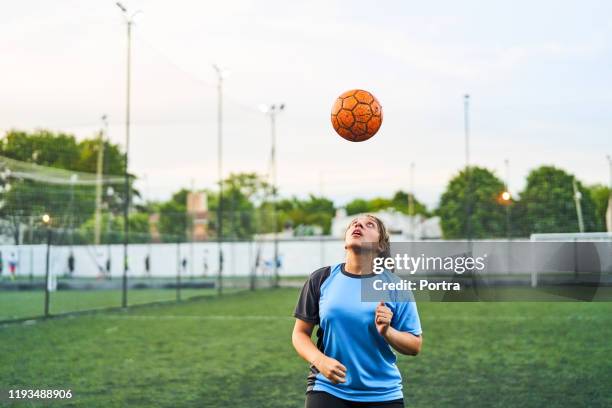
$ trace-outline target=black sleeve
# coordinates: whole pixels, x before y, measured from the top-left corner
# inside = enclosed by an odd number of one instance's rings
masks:
[[[319,324],[319,308],[320,290],[321,286],[330,273],[331,269],[328,265],[328,267],[321,268],[312,273],[309,278],[305,283],[301,291],[293,316],[307,322],[315,324]]]

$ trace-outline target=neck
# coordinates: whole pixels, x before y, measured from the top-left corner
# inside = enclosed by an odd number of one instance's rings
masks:
[[[349,249],[346,253],[345,270],[350,273],[358,275],[364,275],[372,273],[373,267],[374,254],[369,251],[359,253]]]

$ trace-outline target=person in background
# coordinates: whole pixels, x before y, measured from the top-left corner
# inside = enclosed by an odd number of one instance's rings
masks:
[[[72,278],[74,273],[75,267],[75,258],[73,252],[71,251],[68,258],[68,276]]]
[[[10,255],[8,263],[9,265],[9,270],[11,277],[12,280],[16,280],[15,279],[17,264],[17,258],[14,252],[11,252]]]

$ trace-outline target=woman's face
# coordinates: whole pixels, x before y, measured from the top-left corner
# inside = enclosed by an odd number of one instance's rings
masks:
[[[380,234],[378,230],[378,226],[375,220],[368,216],[360,216],[351,221],[345,235],[345,248],[362,249],[370,248],[373,249],[378,249],[378,246]]]

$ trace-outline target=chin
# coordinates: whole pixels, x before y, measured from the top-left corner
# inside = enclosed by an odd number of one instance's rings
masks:
[[[348,251],[348,249],[352,250],[356,252],[363,252],[369,250],[374,250],[376,246],[376,243],[364,241],[361,239],[356,238],[358,239],[350,239],[345,243],[345,247]]]

